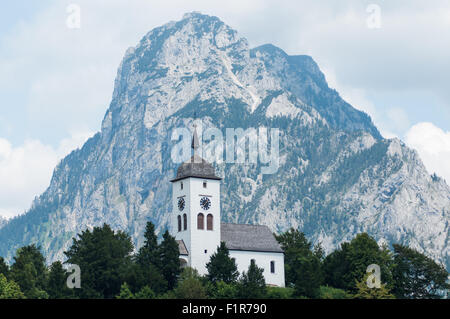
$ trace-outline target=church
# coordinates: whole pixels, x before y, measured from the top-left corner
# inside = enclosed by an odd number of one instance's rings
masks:
[[[263,273],[267,285],[285,287],[284,262],[284,253],[273,234],[267,226],[259,225],[221,223],[220,186],[221,178],[216,176],[214,167],[197,154],[199,143],[195,127],[192,142],[193,155],[190,160],[180,165],[175,178],[171,180],[173,192],[172,231],[179,246],[181,265],[193,267],[202,275],[207,273],[206,265],[223,240],[229,250],[231,258],[235,260],[239,273],[247,272],[252,259],[257,266],[264,269]]]

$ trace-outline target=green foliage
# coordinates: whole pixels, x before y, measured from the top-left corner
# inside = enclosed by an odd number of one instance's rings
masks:
[[[7,278],[9,274],[9,267],[6,263],[3,257],[0,257],[0,274],[2,274]]]
[[[212,292],[211,296],[216,299],[233,299],[237,297],[238,293],[238,285],[235,283],[227,283],[223,281],[219,281],[214,284],[213,285],[214,288]]]
[[[353,297],[344,290],[327,286],[321,286],[320,289],[320,299],[349,299]]]
[[[41,253],[39,248],[34,245],[19,248],[16,255],[14,258],[14,262],[11,269],[9,278],[18,284],[21,290],[27,298],[36,299],[44,299],[48,298],[48,294],[45,292],[47,279],[47,270],[44,257]]]
[[[287,287],[266,287],[262,269],[252,260],[248,270],[237,280],[238,274],[236,265],[224,243],[220,245],[207,264],[208,274],[202,278],[194,269],[187,267],[180,273],[178,245],[174,238],[166,231],[159,246],[153,224],[147,223],[145,235],[146,241],[133,259],[131,253],[133,248],[130,237],[122,232],[115,232],[107,225],[82,232],[67,252],[68,263],[80,265],[81,271],[81,289],[69,289],[66,284],[68,274],[60,261],[54,262],[47,270],[44,257],[35,245],[18,248],[11,270],[0,257],[0,298],[49,298],[54,299],[69,298],[170,299],[174,298],[193,299],[214,298],[218,299],[253,298],[287,299],[292,298],[355,299],[381,299],[400,298],[442,298],[449,286],[446,282],[448,274],[443,266],[413,249],[400,245],[394,245],[394,254],[385,246],[380,248],[372,237],[359,233],[351,242],[343,243],[340,248],[325,258],[321,245],[312,246],[303,233],[293,229],[276,236],[285,252]],[[382,283],[380,288],[368,288],[366,268],[371,264],[380,265]],[[324,273],[326,286],[322,285]]]
[[[288,286],[293,285],[295,286],[295,296],[303,296],[311,298],[315,298],[319,297],[319,288],[323,281],[322,265],[321,261],[323,257],[323,248],[317,244],[313,251],[311,250],[312,246],[304,234],[292,228],[290,230],[275,237],[276,238],[285,252],[285,265],[286,283]]]
[[[134,295],[133,294],[129,288],[128,284],[127,283],[123,283],[120,288],[120,292],[119,295],[116,296],[116,299],[135,299]]]
[[[380,288],[371,288],[367,285],[367,281],[368,277],[371,274],[366,274],[362,279],[362,280],[356,282],[356,290],[357,290],[356,294],[354,294],[353,298],[358,299],[395,299],[394,295],[392,295],[386,285],[387,284],[382,284],[381,283]]]
[[[135,294],[135,299],[155,299],[156,295],[150,287],[146,286],[144,286],[140,291]]]
[[[79,235],[79,239],[74,238],[73,243],[69,250],[65,253],[67,259],[66,263],[79,265],[81,272],[81,289],[75,289],[80,298],[113,298],[119,293],[121,285],[124,281],[123,278],[131,262],[130,252],[134,249],[129,235],[121,231],[115,233],[108,225],[104,224],[103,227],[94,227],[93,231],[85,230]]]
[[[179,247],[174,237],[170,235],[167,229],[163,236],[163,240],[160,246],[159,251],[160,251],[161,269],[163,275],[168,284],[168,289],[172,290],[176,286],[178,277],[181,271],[180,265],[179,254]]]
[[[135,263],[132,263],[126,274],[125,280],[129,285],[131,290],[136,293],[138,292],[146,286],[154,292],[160,294],[166,291],[168,284],[161,271],[162,265],[160,254],[160,248],[157,242],[157,236],[155,233],[155,228],[153,223],[147,222],[145,234],[144,233],[145,240],[144,245],[139,250],[135,258]]]
[[[74,297],[73,290],[67,287],[67,280],[68,274],[60,261],[56,261],[50,266],[50,270],[48,280],[47,288],[46,290],[48,294],[50,299],[61,299],[72,298]]]
[[[294,298],[294,288],[290,287],[267,287],[267,298],[270,299],[290,299]]]
[[[195,269],[189,267],[185,267],[181,275],[180,280],[177,286],[174,291],[176,298],[183,299],[207,299],[207,291],[198,273]]]
[[[393,263],[393,259],[392,255],[386,247],[380,248],[375,240],[366,233],[360,233],[349,243],[347,242],[342,244],[340,249],[334,251],[324,259],[325,281],[327,285],[345,290],[354,293],[357,291],[356,283],[366,274],[367,267],[372,264],[376,264],[380,266],[382,282],[387,284],[388,288],[392,287],[393,281],[392,277]]]
[[[144,236],[145,240],[144,245],[140,248],[136,258],[137,263],[145,267],[149,265],[153,265],[157,267],[160,267],[159,251],[158,250],[157,236],[155,232],[155,225],[151,222],[147,222],[145,231]]]
[[[239,281],[238,297],[244,299],[258,299],[267,297],[267,292],[265,280],[263,273],[263,269],[257,266],[254,260],[251,261],[248,271],[243,273]]]
[[[0,273],[0,299],[25,299],[25,295],[21,292],[19,285],[17,284],[13,281],[8,281],[4,274]]]
[[[155,265],[151,264],[146,266],[142,264],[136,263],[131,263],[125,271],[123,280],[127,282],[132,292],[137,293],[146,286],[156,293],[159,294],[164,293],[167,289],[167,282],[164,277],[160,270]]]
[[[405,246],[394,244],[394,258],[395,262],[394,275],[395,283],[393,291],[397,298],[406,298],[410,299],[423,298],[429,299],[441,298],[450,287],[446,282],[448,277],[448,273],[443,266],[438,264],[431,259],[415,250]]]
[[[215,283],[219,281],[222,281],[226,283],[232,283],[236,281],[239,275],[235,261],[229,257],[229,251],[224,242],[221,242],[219,247],[217,251],[210,257],[210,261],[206,265],[208,273],[207,277],[211,282]]]

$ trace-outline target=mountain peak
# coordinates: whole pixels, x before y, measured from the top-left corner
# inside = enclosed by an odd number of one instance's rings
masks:
[[[450,190],[442,183],[433,182],[418,158],[397,141],[390,142],[382,138],[368,115],[355,109],[328,86],[324,75],[311,57],[304,55],[290,55],[270,43],[250,50],[247,40],[216,17],[193,12],[178,20],[149,31],[136,46],[128,50],[118,70],[113,97],[104,119],[101,132],[87,142],[82,149],[73,152],[62,161],[55,171],[49,187],[26,214],[11,220],[0,229],[0,254],[10,259],[18,247],[33,243],[40,244],[50,261],[64,257],[62,252],[67,249],[72,237],[89,227],[109,223],[111,227],[129,232],[138,248],[142,244],[146,221],[151,220],[161,232],[169,223],[172,208],[170,181],[178,166],[171,158],[172,134],[176,128],[192,126],[195,112],[202,119],[203,128],[280,128],[280,165],[277,173],[262,176],[260,163],[254,165],[238,164],[218,166],[218,176],[224,176],[222,205],[224,221],[266,224],[273,231],[283,231],[291,227],[298,228],[315,242],[322,241],[328,251],[363,230],[379,239],[384,237],[391,243],[405,243],[445,262],[450,263],[447,249]]]

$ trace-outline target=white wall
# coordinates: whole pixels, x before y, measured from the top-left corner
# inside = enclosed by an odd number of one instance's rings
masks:
[[[284,287],[285,285],[284,260],[284,253],[266,252],[243,251],[235,250],[230,250],[230,257],[235,259],[238,269],[238,270],[241,275],[243,271],[247,272],[252,258],[254,259],[257,266],[264,269],[263,274],[268,285],[274,285]],[[270,272],[270,261],[275,261],[275,273]]]
[[[206,263],[210,261],[210,257],[216,250],[220,243],[220,180],[211,180],[191,177],[173,183],[173,202],[172,231],[175,239],[183,239],[189,254],[189,266],[195,268],[202,275],[207,273],[206,268]],[[186,213],[188,218],[188,229],[185,231],[178,232],[177,223],[177,216]],[[205,195],[211,199],[211,207],[207,210],[203,210],[200,206],[200,199]],[[197,230],[197,213],[204,213],[204,230]],[[213,231],[207,230],[206,223],[206,216],[211,213],[214,217],[213,222]],[[186,206],[184,210],[180,212],[177,206],[178,198],[185,195]],[[203,181],[207,181],[207,188],[203,188]],[[183,190],[180,189],[180,182],[183,182]]]

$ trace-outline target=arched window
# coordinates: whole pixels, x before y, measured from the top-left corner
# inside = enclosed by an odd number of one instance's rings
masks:
[[[207,217],[207,230],[213,230],[213,216],[212,214],[208,214]]]
[[[199,230],[203,230],[204,228],[204,215],[201,213],[199,213],[197,217],[197,227]]]
[[[179,233],[182,229],[182,226],[181,217],[179,214],[177,218],[178,220],[178,231]]]
[[[271,261],[270,264],[270,271],[271,273],[275,273],[275,261]]]
[[[187,230],[187,216],[185,213],[183,216],[184,228],[184,230]]]

